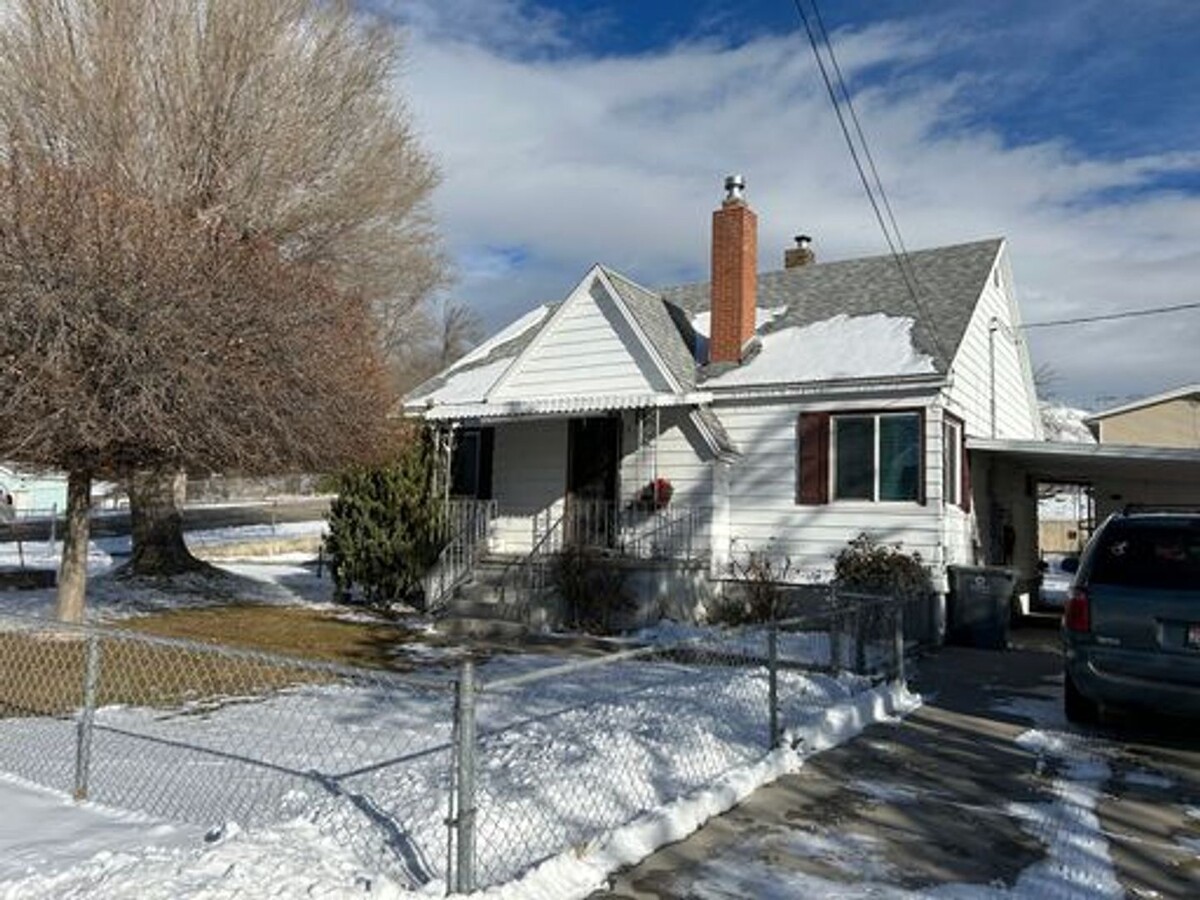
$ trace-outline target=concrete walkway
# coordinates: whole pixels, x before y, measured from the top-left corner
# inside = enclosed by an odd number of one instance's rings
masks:
[[[1003,652],[948,648],[918,663],[912,685],[926,697],[926,705],[900,724],[873,726],[849,744],[811,758],[801,771],[764,788],[681,843],[663,849],[613,881],[597,898],[704,900],[709,898],[890,897],[1089,897],[1200,898],[1200,723],[1147,722],[1131,716],[1085,733],[1066,724],[1061,714],[1061,665],[1052,621],[1016,634],[1016,649]]]

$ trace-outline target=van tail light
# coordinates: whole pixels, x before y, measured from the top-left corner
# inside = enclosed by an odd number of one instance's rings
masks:
[[[1090,603],[1086,590],[1080,587],[1076,587],[1071,591],[1065,607],[1063,619],[1065,628],[1070,631],[1077,632],[1090,632]]]

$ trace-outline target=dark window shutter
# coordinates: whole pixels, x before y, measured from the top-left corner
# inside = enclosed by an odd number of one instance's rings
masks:
[[[960,428],[961,446],[960,456],[961,490],[960,506],[966,513],[971,511],[971,483],[969,462],[966,444],[965,426]]]
[[[480,435],[479,472],[476,496],[478,500],[492,500],[493,482],[493,462],[495,429],[491,427],[481,428]]]
[[[798,450],[796,503],[806,505],[816,505],[828,503],[829,483],[829,459],[830,413],[800,413],[797,426]]]

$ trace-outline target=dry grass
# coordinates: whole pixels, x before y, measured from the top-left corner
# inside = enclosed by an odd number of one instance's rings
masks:
[[[231,646],[348,665],[396,671],[412,669],[394,658],[395,647],[418,639],[418,633],[397,623],[377,621],[349,621],[326,611],[302,608],[249,604],[175,610],[125,620],[120,627],[144,634]]]
[[[235,605],[174,611],[127,620],[119,627],[131,632],[242,648],[362,667],[397,671],[413,667],[394,657],[395,646],[414,640],[416,633],[395,623],[341,620],[323,611],[262,605]],[[319,671],[278,661],[238,658],[186,648],[111,637],[102,639],[97,703],[169,707],[230,697],[261,694],[294,684],[320,682],[331,677]],[[61,714],[82,706],[87,642],[74,632],[17,631],[0,634],[0,716]]]

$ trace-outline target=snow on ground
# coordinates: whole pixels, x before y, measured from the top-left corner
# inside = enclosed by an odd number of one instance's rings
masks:
[[[60,794],[11,777],[0,779],[0,808],[39,826],[0,831],[0,898],[112,897],[117,898],[285,896],[341,897],[366,892],[378,897],[440,896],[444,888],[452,697],[445,687],[403,689],[391,684],[299,684],[264,697],[218,698],[173,709],[107,706],[96,711],[89,804],[71,803],[76,729],[74,718],[0,718],[0,769],[59,788]],[[479,666],[480,680],[493,686],[479,698],[478,848],[481,881],[521,880],[488,892],[500,898],[584,898],[614,871],[687,834],[812,755],[915,706],[918,700],[897,687],[872,689],[863,678],[780,673],[784,748],[765,754],[767,681],[763,667],[702,666],[673,660],[626,660],[512,686],[500,682],[561,666],[565,658],[515,654],[495,657]],[[233,576],[261,585],[260,599],[307,603],[328,598],[329,584],[302,566],[250,562],[223,565]],[[153,589],[130,602],[128,585],[94,578],[88,604],[100,618],[203,602],[209,598]],[[829,646],[814,635],[783,635],[780,644],[783,658],[828,658]],[[53,592],[0,591],[0,612],[50,607]],[[762,635],[748,635],[720,650],[759,652]],[[719,637],[708,630],[687,633],[692,642],[711,643]],[[222,529],[232,539],[244,531]]]
[[[129,536],[96,539],[89,546],[88,617],[93,620],[105,620],[156,611],[242,601],[288,605],[317,605],[331,608],[332,583],[327,569],[320,578],[309,564],[312,554],[290,553],[240,560],[222,560],[216,566],[229,574],[227,580],[182,576],[172,578],[170,591],[154,580],[118,580],[108,577],[115,565],[129,553]],[[186,542],[192,550],[322,534],[327,524],[323,521],[229,527],[184,533]],[[46,617],[54,612],[55,589],[0,591],[0,613]],[[57,569],[61,554],[61,542],[27,542],[22,549],[26,569]],[[0,543],[0,567],[16,567],[20,562],[15,543]],[[350,616],[354,613],[337,606],[339,613]]]
[[[750,838],[736,848],[719,853],[670,887],[681,895],[698,900],[733,900],[752,896],[758,900],[790,900],[797,897],[835,897],[843,900],[1040,900],[1050,897],[1066,900],[1090,900],[1124,897],[1095,808],[1111,773],[1103,748],[1087,737],[1068,731],[1057,699],[1010,696],[993,705],[994,710],[1032,719],[1038,726],[1017,736],[1017,745],[1038,756],[1037,769],[1051,774],[1051,803],[1011,804],[1006,809],[1046,846],[1046,856],[1023,871],[1012,886],[950,883],[910,890],[897,884],[897,874],[886,858],[886,848],[873,836],[839,829],[770,831]],[[862,781],[849,783],[851,789],[881,803],[904,804],[920,799],[902,786]],[[802,870],[787,860],[814,859],[833,872],[821,875]]]
[[[0,869],[0,897],[225,897],[259,895],[268,887],[278,896],[345,896],[371,887],[372,896],[439,896],[444,886],[451,697],[447,690],[394,691],[375,686],[305,685],[256,701],[178,710],[107,707],[97,710],[91,798],[101,804],[144,807],[162,819],[189,821],[197,828],[147,823],[136,833],[125,818],[8,780],[0,784],[0,808],[22,808],[36,821],[85,816],[71,827],[87,839],[49,848],[24,830],[9,831],[0,858],[32,860],[24,869]],[[479,705],[478,857],[481,880],[523,879],[491,893],[500,897],[584,898],[618,866],[636,861],[660,845],[681,838],[767,781],[800,766],[805,756],[848,739],[869,724],[913,707],[917,700],[898,688],[868,689],[861,679],[783,673],[781,689],[785,748],[764,754],[766,681],[762,670],[625,661],[539,682],[485,691]],[[68,786],[74,757],[72,720],[0,719],[0,768]],[[485,684],[545,664],[506,658],[479,666]],[[394,851],[382,873],[378,848],[386,842]],[[207,844],[199,834],[218,825],[220,839]]]

